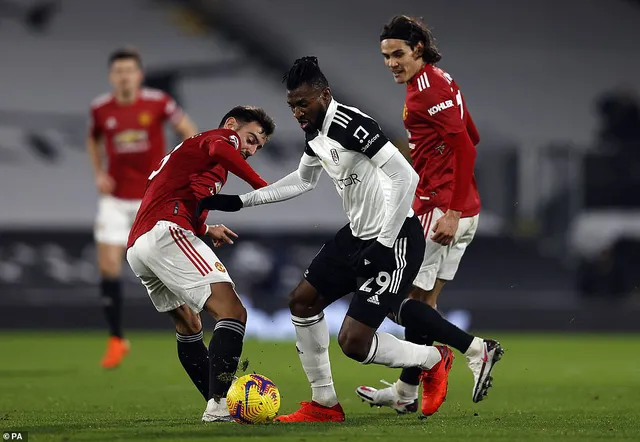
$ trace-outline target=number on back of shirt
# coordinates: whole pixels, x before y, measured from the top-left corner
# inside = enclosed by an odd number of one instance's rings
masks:
[[[168,161],[170,157],[177,149],[181,147],[183,143],[179,143],[173,150],[163,157],[158,168],[151,173],[148,178],[148,180],[152,180],[164,167]]]

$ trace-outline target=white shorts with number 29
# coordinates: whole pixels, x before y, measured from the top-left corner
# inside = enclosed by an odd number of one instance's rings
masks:
[[[432,230],[437,220],[445,214],[440,209],[436,208],[431,211],[418,217],[421,222],[425,233],[426,245],[424,258],[419,272],[413,283],[413,285],[427,291],[434,289],[436,279],[440,279],[448,281],[453,280],[458,268],[463,255],[467,247],[472,241],[475,235],[478,225],[479,214],[472,217],[461,218],[456,233],[452,242],[446,246],[441,245],[435,242],[431,239],[433,232]]]
[[[210,284],[221,282],[233,283],[226,269],[212,250],[192,232],[168,221],[159,221],[150,231],[140,236],[127,252],[127,260],[132,270],[146,288],[151,300],[158,312],[167,312],[186,304],[195,312],[200,312],[211,293]]]

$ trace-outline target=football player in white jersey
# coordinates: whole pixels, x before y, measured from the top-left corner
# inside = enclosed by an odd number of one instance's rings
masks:
[[[447,346],[424,346],[400,340],[392,335],[376,331],[387,315],[391,315],[397,323],[425,333],[465,354],[474,376],[473,401],[480,400],[491,385],[491,369],[502,353],[499,343],[469,335],[444,319],[432,307],[407,297],[422,262],[425,242],[421,224],[411,208],[418,179],[416,172],[383,133],[376,121],[357,109],[342,105],[336,101],[315,57],[305,57],[297,60],[284,78],[287,88],[287,102],[305,134],[306,144],[298,169],[270,186],[242,195],[216,195],[200,200],[198,210],[236,211],[243,208],[282,201],[301,195],[315,187],[323,170],[329,175],[342,199],[349,223],[324,245],[308,267],[301,282],[291,293],[289,306],[296,331],[296,345],[301,362],[312,388],[312,401],[303,403],[297,412],[276,418],[283,422],[340,422],[345,417],[333,386],[328,350],[329,334],[323,311],[326,306],[349,294],[354,293],[338,337],[339,344],[346,355],[364,364],[374,363],[396,368],[405,367],[434,368],[451,360]]]

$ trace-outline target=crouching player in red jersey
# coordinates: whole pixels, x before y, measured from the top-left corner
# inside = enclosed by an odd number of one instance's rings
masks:
[[[128,238],[127,249],[127,261],[146,289],[158,312],[167,312],[176,324],[178,354],[185,371],[208,403],[202,419],[207,422],[218,421],[232,421],[226,406],[226,394],[237,368],[242,349],[247,312],[234,289],[234,284],[224,266],[208,246],[198,236],[209,236],[216,246],[226,243],[233,244],[234,233],[223,225],[207,226],[205,222],[208,211],[196,216],[198,201],[206,196],[217,193],[225,183],[229,171],[246,181],[256,190],[268,184],[244,161],[263,146],[275,129],[275,123],[262,109],[242,106],[232,109],[222,120],[219,128],[196,135],[181,143],[162,159],[156,169],[150,174],[145,194]],[[204,343],[199,313],[204,309],[217,320],[208,349]]]
[[[408,135],[413,166],[420,178],[413,207],[423,226],[426,242],[425,254],[421,268],[414,282],[410,297],[425,302],[435,309],[438,296],[446,282],[453,279],[465,250],[474,237],[478,224],[480,200],[474,175],[474,166],[479,135],[458,86],[450,75],[435,65],[441,58],[429,29],[418,19],[401,15],[395,17],[384,27],[380,37],[382,54],[386,65],[392,72],[395,82],[407,85],[403,119]],[[423,383],[422,412],[426,417],[435,413],[446,398],[449,371],[453,361],[453,353],[449,352],[449,362],[437,366],[437,370],[423,371],[419,368],[404,368],[397,383],[380,390],[364,386],[357,389],[358,396],[373,405],[390,406],[400,413],[416,412],[419,382]],[[480,370],[491,383],[490,372],[495,362],[500,358],[502,350],[492,341],[485,340],[485,360]],[[432,346],[435,340],[406,328],[405,335],[407,341]],[[474,383],[473,402],[481,401],[487,390]]]

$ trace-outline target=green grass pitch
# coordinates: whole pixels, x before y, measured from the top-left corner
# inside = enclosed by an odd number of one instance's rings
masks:
[[[201,424],[200,419],[205,404],[182,370],[176,355],[174,335],[169,331],[163,333],[131,333],[132,352],[120,369],[105,372],[98,366],[105,339],[100,333],[0,332],[0,430],[27,430],[31,441],[200,440],[221,442],[265,439],[273,441],[437,441],[533,441],[640,440],[640,336],[598,335],[491,334],[499,339],[507,352],[494,370],[494,385],[485,401],[479,404],[470,402],[472,379],[461,354],[457,354],[451,376],[448,399],[437,414],[425,420],[419,420],[415,415],[399,416],[389,409],[371,408],[357,398],[353,390],[362,383],[378,386],[378,379],[394,380],[398,371],[382,367],[364,366],[347,359],[333,341],[331,351],[336,388],[348,419],[344,424],[275,424],[256,426],[232,424]],[[269,376],[279,387],[282,397],[281,413],[294,411],[300,401],[310,399],[310,391],[293,344],[249,341],[245,346],[244,357],[250,360],[249,370]]]

